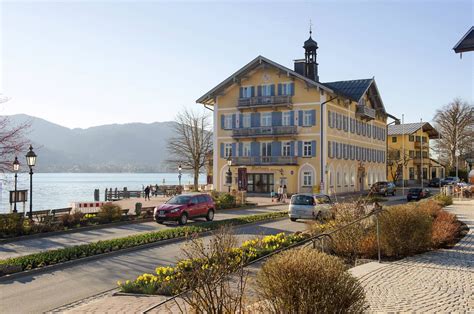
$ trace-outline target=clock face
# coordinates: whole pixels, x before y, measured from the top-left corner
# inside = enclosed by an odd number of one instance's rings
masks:
[[[264,73],[262,78],[263,82],[267,83],[268,81],[269,83],[270,77],[268,73]]]

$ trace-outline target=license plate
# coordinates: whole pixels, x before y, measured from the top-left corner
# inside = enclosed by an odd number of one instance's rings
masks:
[[[165,211],[159,211],[158,217],[159,216],[160,217],[164,217],[165,215]]]

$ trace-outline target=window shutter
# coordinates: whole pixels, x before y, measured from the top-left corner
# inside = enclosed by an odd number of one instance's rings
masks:
[[[278,86],[278,94],[279,96],[282,95],[282,84],[279,83]]]
[[[239,98],[243,98],[243,87],[240,87],[239,92]]]
[[[336,142],[332,142],[332,154],[333,158],[337,158],[337,144]]]
[[[257,94],[258,96],[262,96],[262,86],[258,86],[257,89]]]
[[[298,112],[298,125],[301,126],[303,125],[303,112],[304,111],[300,110]]]
[[[272,112],[272,126],[281,126],[282,124],[282,112]]]
[[[231,153],[232,157],[235,157],[236,155],[236,148],[237,150],[236,145],[236,143],[232,143]]]
[[[371,138],[369,137],[371,137],[371,129],[372,129],[370,124],[368,124],[367,127],[367,137]]]
[[[294,83],[290,83],[290,94],[292,97],[295,93],[295,87]]]
[[[311,117],[313,127],[315,124],[316,126],[316,110],[312,109],[314,110],[311,110]]]
[[[220,143],[220,157],[223,158],[224,158],[224,143]]]
[[[259,142],[251,142],[250,147],[251,145],[251,149],[250,154],[252,157],[256,157],[260,155],[260,150],[259,152],[260,144]]]
[[[235,129],[236,127],[236,114],[232,114],[232,129]]]
[[[239,114],[239,128],[243,128],[243,114]]]
[[[328,141],[328,145],[327,148],[328,146],[327,150],[328,148],[327,156],[330,158],[332,158],[332,153],[331,149],[332,149],[331,141]]]
[[[291,141],[290,144],[290,156],[295,156],[294,141]]]
[[[221,129],[224,129],[224,125],[225,121],[224,123],[225,119],[225,115],[222,114],[221,117]]]
[[[251,88],[251,97],[254,97],[255,95],[255,88],[253,85]]]
[[[290,125],[293,125],[291,126],[295,125],[295,113],[294,111],[290,111]]]
[[[243,144],[244,143],[240,142],[238,144],[238,156],[243,156]]]
[[[302,143],[303,145],[302,141],[298,141],[298,156],[300,156],[301,158],[302,154],[302,145],[303,147]]]
[[[272,150],[271,155],[274,156],[281,156],[281,142],[277,141],[273,141],[275,142],[272,142]]]
[[[271,94],[271,96],[275,96],[275,86],[273,83],[270,88]]]
[[[312,157],[315,157],[316,155],[316,151],[317,145],[316,147],[316,142],[314,139],[312,142],[311,153],[312,151]]]
[[[328,111],[328,118],[327,116],[328,121],[328,125],[331,129],[333,127],[332,124],[332,115],[331,111]]]

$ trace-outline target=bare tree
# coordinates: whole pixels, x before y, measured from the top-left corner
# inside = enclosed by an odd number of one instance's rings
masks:
[[[472,143],[474,140],[474,106],[463,100],[456,98],[450,103],[437,110],[434,119],[437,127],[441,134],[441,139],[435,145],[435,149],[439,156],[445,156],[445,162],[449,165],[451,169],[455,167],[456,158],[456,154],[462,155],[468,152],[472,149]]]
[[[168,150],[172,157],[168,162],[176,167],[179,163],[184,169],[192,170],[194,178],[194,189],[198,190],[198,181],[200,172],[205,166],[207,161],[206,156],[212,149],[212,135],[210,117],[204,112],[196,112],[185,109],[177,115],[175,121],[174,130],[175,136],[170,139],[167,146]]]
[[[406,167],[408,163],[411,159],[408,154],[404,153],[402,154],[401,150],[394,149],[390,149],[388,150],[387,159],[387,166],[389,169],[391,176],[392,177],[394,182],[397,182],[400,178],[400,177],[403,172],[404,167]]]

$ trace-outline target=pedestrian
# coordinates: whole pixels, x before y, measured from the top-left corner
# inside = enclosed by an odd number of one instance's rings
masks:
[[[281,202],[282,201],[283,193],[283,187],[280,185],[278,189],[278,202]]]
[[[155,197],[159,196],[158,195],[159,188],[157,183],[156,185],[155,183]]]
[[[275,193],[273,189],[271,191],[271,202],[274,202]]]
[[[147,199],[150,200],[150,186],[147,185],[144,191],[145,191],[145,202]]]
[[[286,203],[287,195],[287,188],[286,184],[284,185],[283,186],[283,194],[282,199],[283,203]]]

